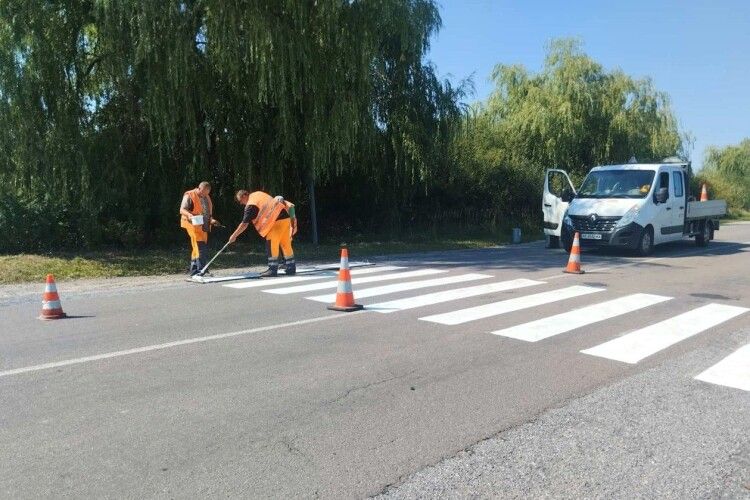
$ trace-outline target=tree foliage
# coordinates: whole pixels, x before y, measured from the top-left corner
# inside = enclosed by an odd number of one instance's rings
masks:
[[[0,229],[11,236],[0,241],[0,252],[113,244],[140,245],[184,239],[176,218],[181,193],[203,179],[211,181],[219,218],[231,224],[240,217],[231,197],[237,188],[264,189],[298,203],[303,238],[308,227],[311,186],[316,186],[324,235],[351,237],[353,233],[402,233],[409,228],[429,224],[442,231],[455,222],[493,226],[537,212],[543,168],[560,166],[580,175],[593,164],[668,156],[680,150],[682,142],[666,95],[655,90],[650,80],[635,80],[618,71],[607,72],[569,40],[552,42],[543,71],[536,75],[519,66],[498,65],[493,75],[497,88],[488,100],[467,110],[463,104],[469,84],[441,81],[424,57],[441,22],[434,0],[45,0],[0,0],[0,180],[10,193],[0,203]]]
[[[620,71],[605,71],[601,65],[582,52],[579,41],[563,39],[551,42],[542,71],[535,75],[519,65],[498,65],[492,73],[496,88],[487,101],[475,107],[469,117],[461,141],[463,171],[475,185],[484,186],[481,196],[493,199],[501,211],[507,213],[538,206],[544,170],[548,168],[568,169],[578,181],[592,166],[610,163],[623,163],[633,156],[641,160],[659,159],[682,152],[682,140],[666,94],[655,90],[650,79],[636,80]]]
[[[731,209],[750,210],[750,139],[745,139],[738,144],[727,146],[722,148],[712,147],[707,150],[703,167],[699,175],[699,181],[707,182],[714,198],[726,199]]]
[[[445,169],[444,151],[461,114],[457,99],[462,91],[436,79],[434,68],[423,62],[430,38],[441,25],[437,7],[432,0],[196,0],[145,2],[138,0],[65,0],[36,2],[0,0],[0,146],[3,150],[0,179],[9,185],[20,206],[44,205],[51,211],[70,214],[60,221],[79,233],[78,243],[99,243],[129,233],[136,244],[153,240],[161,235],[182,237],[175,228],[176,208],[182,192],[204,178],[213,182],[220,216],[228,213],[232,192],[238,187],[261,188],[286,195],[305,207],[309,180],[316,179],[321,191],[321,210],[335,220],[337,212],[357,210],[362,220],[398,220],[402,207]]]

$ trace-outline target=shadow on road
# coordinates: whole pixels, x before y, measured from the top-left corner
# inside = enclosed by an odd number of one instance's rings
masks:
[[[415,255],[395,255],[373,258],[372,262],[377,262],[408,266],[455,267],[474,267],[480,269],[511,269],[524,272],[540,271],[540,269],[564,267],[569,256],[561,249],[545,249],[543,242],[522,245],[480,249],[422,253]],[[628,264],[655,267],[676,267],[675,263],[655,262],[649,260],[656,259],[688,257],[700,255],[713,256],[737,254],[750,249],[750,244],[733,242],[713,241],[706,247],[696,247],[692,241],[681,241],[657,246],[649,257],[638,257],[632,252],[622,250],[605,248],[584,248],[582,254],[583,261],[586,265],[613,266]]]

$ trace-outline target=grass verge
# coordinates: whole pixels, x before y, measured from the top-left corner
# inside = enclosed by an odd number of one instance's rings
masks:
[[[730,209],[725,219],[725,220],[729,222],[738,221],[750,221],[750,211],[745,210],[741,209]]]
[[[176,248],[171,250],[151,249],[136,251],[106,251],[44,255],[23,254],[0,256],[0,284],[12,284],[26,282],[41,282],[49,272],[60,280],[177,274],[187,272],[189,257],[189,248]],[[380,241],[356,242],[348,245],[351,260],[356,260],[372,256],[427,251],[484,248],[508,242],[507,238],[487,237],[466,239],[458,238],[430,239],[410,241]],[[248,242],[239,242],[222,254],[212,265],[212,269],[251,267],[264,264],[266,259],[263,243],[259,240]],[[320,261],[334,262],[339,259],[339,244],[322,244],[318,246],[303,242],[294,242],[296,258],[300,263]],[[212,258],[221,246],[218,241],[213,241],[209,253]],[[529,234],[529,239],[539,238],[539,234]]]

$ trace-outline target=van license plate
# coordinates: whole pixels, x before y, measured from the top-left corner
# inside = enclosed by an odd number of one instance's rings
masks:
[[[582,233],[581,236],[582,239],[597,240],[601,240],[602,238],[602,234],[592,233]]]

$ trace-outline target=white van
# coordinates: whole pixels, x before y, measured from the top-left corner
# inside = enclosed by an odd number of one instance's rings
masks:
[[[551,169],[546,172],[543,198],[544,230],[549,247],[557,247],[561,241],[566,250],[570,251],[574,234],[579,233],[581,246],[607,246],[634,250],[641,255],[650,255],[654,245],[694,237],[697,245],[702,246],[709,242],[719,228],[719,218],[726,214],[726,201],[720,200],[699,202],[689,195],[689,163],[668,161],[652,165],[636,163],[595,167],[588,173],[579,190],[575,190],[567,173],[558,169]]]

